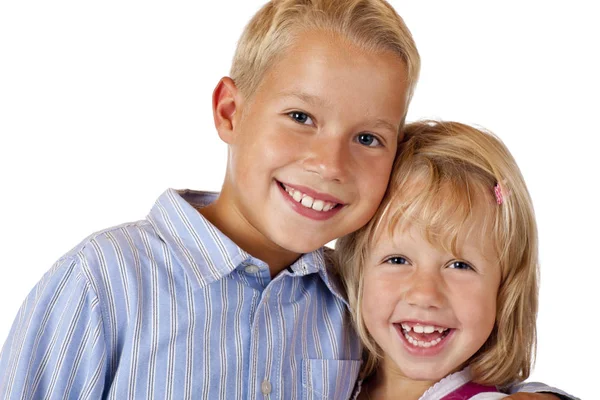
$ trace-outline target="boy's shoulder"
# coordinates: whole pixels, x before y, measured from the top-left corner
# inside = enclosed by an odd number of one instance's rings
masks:
[[[60,274],[59,269],[75,269],[78,275],[83,276],[85,281],[95,289],[101,292],[103,287],[120,286],[136,281],[128,278],[138,275],[141,269],[146,269],[149,264],[162,264],[159,260],[167,258],[170,252],[161,232],[160,224],[174,225],[172,214],[177,214],[177,211],[168,211],[170,204],[177,202],[178,192],[169,188],[156,201],[147,217],[140,220],[124,223],[97,231],[89,235],[58,259],[47,275]],[[176,235],[176,229],[171,229],[172,233]]]
[[[157,241],[158,237],[148,220],[139,220],[118,225],[95,232],[89,235],[59,259],[52,270],[63,267],[78,269],[78,275],[82,275],[89,284],[96,290],[101,290],[101,287],[110,286],[115,280],[121,278],[133,268],[142,264],[139,255],[139,250],[145,246]]]
[[[71,262],[81,269],[88,280],[100,290],[105,286],[109,290],[116,286],[129,286],[145,283],[144,276],[150,271],[155,271],[159,280],[172,279],[184,279],[194,286],[204,286],[230,273],[234,265],[248,257],[238,246],[206,220],[196,209],[214,201],[218,193],[168,189],[158,197],[145,219],[122,224],[98,231],[88,236],[60,259],[58,263]]]
[[[64,259],[71,259],[76,260],[85,257],[86,252],[92,247],[100,246],[104,246],[108,243],[112,243],[117,238],[127,237],[132,235],[139,234],[140,230],[144,230],[144,225],[150,225],[146,219],[137,221],[124,223],[97,231],[89,235],[60,258],[59,262]]]

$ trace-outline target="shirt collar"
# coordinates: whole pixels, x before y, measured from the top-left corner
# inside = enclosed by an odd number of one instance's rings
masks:
[[[227,275],[251,256],[245,252],[207,220],[192,205],[201,206],[208,205],[217,198],[217,193],[197,192],[188,190],[178,191],[169,188],[159,197],[147,218],[159,235],[182,266],[189,278],[200,286],[203,287]]]
[[[199,207],[205,206],[216,200],[218,193],[168,189],[159,197],[147,218],[158,234],[178,260],[188,276],[201,287],[209,284],[226,276],[241,265],[246,264],[267,264],[254,258],[243,250],[199,213],[194,206]],[[329,255],[321,248],[310,253],[304,254],[288,268],[295,274],[302,276],[317,273],[334,295],[347,304],[339,280],[330,268]]]

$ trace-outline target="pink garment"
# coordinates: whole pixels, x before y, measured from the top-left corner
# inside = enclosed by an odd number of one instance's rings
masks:
[[[420,400],[465,400],[469,399],[476,400],[485,400],[500,399],[506,397],[507,395],[498,391],[495,387],[482,385],[472,382],[469,368],[468,367],[460,371],[447,376],[432,386],[421,396]]]
[[[482,385],[472,382],[468,382],[452,392],[440,399],[441,400],[461,400],[470,399],[476,395],[480,393],[498,392],[497,388],[492,386],[486,386]]]
[[[421,396],[419,400],[492,400],[501,399],[509,395],[500,392],[494,387],[480,385],[475,383],[471,382],[471,375],[468,367],[460,371],[449,375],[442,379],[431,387]],[[362,386],[362,382],[359,382],[356,390],[352,399],[356,400],[360,393]]]

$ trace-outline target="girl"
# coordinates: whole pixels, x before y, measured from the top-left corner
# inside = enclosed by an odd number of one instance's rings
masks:
[[[366,357],[356,399],[375,399],[488,399],[505,397],[497,388],[525,380],[529,375],[535,348],[538,287],[538,261],[537,234],[532,203],[522,176],[513,158],[500,140],[491,134],[460,123],[427,121],[409,124],[394,167],[387,193],[377,214],[367,226],[339,240],[336,249],[337,265],[345,283],[355,324],[366,349]]]

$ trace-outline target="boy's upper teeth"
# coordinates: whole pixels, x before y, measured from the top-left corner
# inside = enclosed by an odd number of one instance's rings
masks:
[[[286,191],[294,200],[302,205],[307,208],[310,208],[317,211],[328,211],[335,207],[337,203],[333,203],[321,200],[316,200],[310,196],[303,193],[296,189],[283,185]]]
[[[413,331],[416,333],[433,333],[434,331],[438,331],[439,333],[443,333],[445,331],[449,329],[450,328],[438,327],[440,326],[427,325],[423,325],[417,324],[411,327],[410,325],[406,323],[402,323],[401,325],[404,330],[408,332]]]

